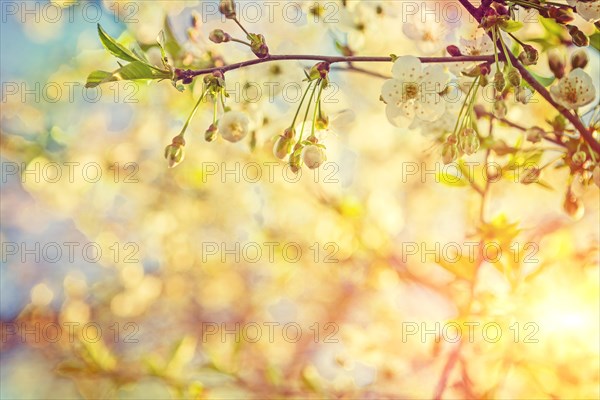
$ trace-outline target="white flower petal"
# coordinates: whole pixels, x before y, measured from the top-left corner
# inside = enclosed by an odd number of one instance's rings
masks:
[[[585,2],[576,0],[567,0],[567,3],[572,6],[576,7],[576,10],[579,15],[586,20],[593,22],[600,19],[600,1]]]
[[[383,86],[381,94],[384,101],[389,105],[396,105],[402,98],[403,83],[399,80],[395,79],[391,79],[386,81]]]
[[[446,109],[446,105],[444,100],[438,96],[437,101],[421,102],[415,103],[415,115],[420,119],[431,122],[436,120],[440,118],[444,113]]]
[[[418,76],[420,76],[422,71],[422,66],[421,62],[417,57],[411,56],[400,56],[394,63],[392,69],[392,73],[395,78],[401,81],[406,82],[415,82]]]
[[[424,76],[423,77],[424,82],[427,84],[427,89],[438,89],[437,92],[441,92],[444,88],[449,78],[443,66],[437,64],[425,68],[423,71]]]
[[[414,107],[411,105],[403,104],[400,108],[393,105],[386,105],[386,114],[388,119],[391,124],[397,127],[405,127],[411,124],[414,118]]]

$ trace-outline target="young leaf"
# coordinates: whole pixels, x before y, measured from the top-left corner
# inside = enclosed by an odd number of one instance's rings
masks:
[[[500,24],[500,27],[503,31],[511,33],[519,30],[523,27],[523,23],[519,21],[509,20],[507,20]]]
[[[120,44],[113,38],[108,35],[103,29],[99,23],[98,26],[98,33],[101,41],[103,45],[110,53],[119,58],[123,60],[132,62],[135,61],[140,61],[135,54]]]
[[[111,73],[103,71],[95,71],[89,76],[86,84],[86,88],[91,88],[103,83],[125,80],[159,79],[171,79],[172,73],[168,71],[160,70],[154,68],[140,61],[136,61],[125,65]]]
[[[93,88],[97,86],[101,83],[107,78],[111,76],[113,74],[110,72],[102,71],[100,70],[96,70],[98,71],[93,71],[88,77],[85,86],[85,88]]]

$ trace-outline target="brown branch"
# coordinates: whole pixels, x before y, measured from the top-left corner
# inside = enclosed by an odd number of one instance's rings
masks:
[[[367,62],[391,62],[393,57],[357,56],[333,56],[311,55],[270,55],[264,58],[259,58],[228,65],[198,70],[188,70],[182,71],[182,76],[189,77],[193,77],[207,74],[219,71],[223,73],[234,70],[253,65],[276,61],[317,61],[326,62],[330,64],[338,63]],[[446,57],[418,57],[422,63],[440,63],[463,62],[494,62],[494,55],[484,55],[482,56],[468,56]]]

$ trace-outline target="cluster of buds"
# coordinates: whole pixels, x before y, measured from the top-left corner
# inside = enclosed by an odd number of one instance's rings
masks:
[[[554,19],[558,23],[564,25],[574,20],[574,17],[570,7],[564,6],[551,6],[547,8],[539,10],[540,14],[542,17]]]
[[[310,70],[308,74],[308,77],[310,80],[321,79],[324,81],[325,87],[328,83],[328,75],[330,71],[330,64],[326,62],[321,62],[314,65]]]
[[[269,56],[269,49],[266,43],[265,37],[261,34],[256,34],[250,33],[246,36],[250,41],[250,47],[253,53],[259,58],[265,58]]]
[[[492,2],[489,7],[486,8],[483,16],[481,20],[480,26],[486,30],[489,30],[496,26],[501,26],[507,23],[510,18],[510,14],[508,8],[504,5],[497,2]]]
[[[227,33],[220,29],[215,29],[209,33],[209,40],[217,44],[224,43],[231,41],[231,36]]]
[[[185,154],[184,155],[185,139],[180,134],[172,139],[172,143],[165,148],[165,158],[167,159],[169,168],[173,168],[174,167],[183,161]]]

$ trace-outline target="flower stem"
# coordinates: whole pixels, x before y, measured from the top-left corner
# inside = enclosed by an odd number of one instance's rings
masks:
[[[302,125],[298,142],[299,144],[302,140],[302,136],[303,137],[306,120],[308,116],[313,97],[314,97],[315,92],[321,81],[321,79],[319,79],[316,84],[312,91],[311,95],[308,102],[304,118]],[[314,120],[313,123],[314,125]]]
[[[205,96],[208,91],[207,87],[203,92],[192,110],[192,111],[188,117],[181,131],[178,136],[183,138],[186,131],[191,120],[195,114],[201,102]]]
[[[309,82],[309,83],[303,95],[300,103],[295,114],[294,118],[290,127],[292,129],[294,129],[298,115],[299,115],[301,108],[313,82]]]

